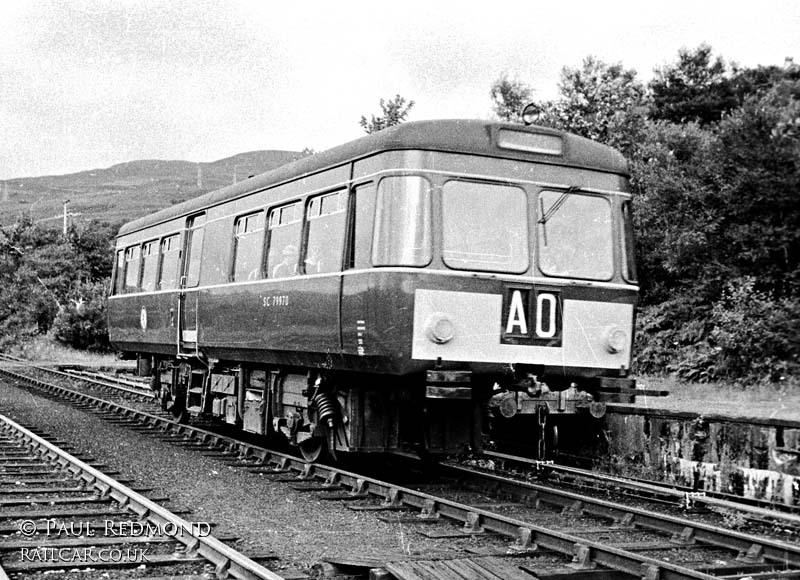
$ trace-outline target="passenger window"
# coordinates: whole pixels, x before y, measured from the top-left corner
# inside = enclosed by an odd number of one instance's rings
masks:
[[[158,288],[161,290],[168,290],[177,288],[178,273],[180,262],[180,256],[179,235],[177,234],[162,239],[160,256],[161,260]]]
[[[372,258],[372,263],[377,266],[426,266],[430,261],[432,256],[431,233],[430,229],[431,199],[430,184],[425,178],[418,176],[394,176],[382,178],[378,187]]]
[[[256,280],[262,278],[261,268],[263,243],[264,219],[264,211],[237,218],[235,225],[233,272],[233,281],[239,281]]]
[[[120,249],[117,253],[117,257],[115,277],[114,294],[122,294],[124,291],[125,269],[125,251]]]
[[[205,220],[205,215],[200,215],[190,218],[188,223],[189,229],[187,244],[187,253],[185,269],[186,281],[186,287],[193,287],[199,284]]]
[[[143,244],[142,249],[142,290],[148,292],[155,291],[158,262],[158,246],[157,241],[151,241]]]
[[[125,283],[124,292],[129,293],[137,291],[139,282],[140,264],[140,246],[137,245],[127,248],[125,254]]]
[[[268,277],[275,278],[294,276],[298,275],[299,248],[302,220],[302,211],[303,207],[301,202],[296,202],[292,204],[273,209],[269,212],[269,239],[268,243],[267,268]]]
[[[307,227],[307,234],[306,253],[302,271],[306,274],[311,274],[340,271],[345,238],[347,198],[345,190],[310,198],[306,215]]]

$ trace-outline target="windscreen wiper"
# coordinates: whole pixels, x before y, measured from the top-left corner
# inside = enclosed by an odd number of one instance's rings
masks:
[[[543,200],[540,196],[540,213],[541,217],[538,221],[539,224],[542,224],[543,242],[546,247],[547,243],[546,223],[560,208],[565,202],[569,194],[579,191],[579,186],[571,186],[562,192],[559,198],[551,206],[545,213]]]

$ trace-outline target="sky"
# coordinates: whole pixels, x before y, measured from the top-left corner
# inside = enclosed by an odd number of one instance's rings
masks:
[[[413,0],[399,2],[195,0],[5,0],[0,3],[0,180],[75,172],[140,159],[212,161],[251,150],[272,149],[320,151],[364,135],[358,119],[380,112],[379,101],[398,94],[415,101],[408,120],[491,117],[490,85],[503,74],[532,86],[536,99],[555,98],[562,67],[577,67],[589,55],[636,70],[641,81],[652,79],[653,69],[676,62],[679,49],[707,44],[724,59],[744,66],[782,65],[787,56],[800,62],[800,3],[795,0],[765,0],[756,4],[739,0],[585,1],[505,0],[501,2]]]

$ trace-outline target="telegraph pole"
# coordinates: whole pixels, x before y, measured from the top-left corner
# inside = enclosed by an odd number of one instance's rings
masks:
[[[67,236],[68,228],[69,215],[68,206],[71,200],[65,200],[63,203],[63,236],[65,237]]]
[[[239,168],[245,166],[245,164],[236,164],[234,165],[233,174],[233,179],[232,183],[234,184],[237,183],[238,171]]]
[[[71,200],[65,200],[63,203],[64,206],[63,211],[63,236],[66,237],[68,233],[69,226],[71,225],[71,219],[72,217],[81,215],[81,213],[77,213],[69,212],[68,207]]]

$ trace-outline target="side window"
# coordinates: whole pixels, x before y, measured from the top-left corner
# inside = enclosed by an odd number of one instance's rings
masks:
[[[255,280],[262,277],[261,271],[264,223],[264,211],[237,218],[235,225],[233,271],[232,277],[233,281]]]
[[[352,210],[354,217],[350,234],[351,242],[349,267],[360,269],[371,267],[370,259],[372,244],[372,235],[376,201],[376,190],[374,182],[356,186],[351,204],[354,206]]]
[[[630,282],[635,282],[638,280],[635,259],[635,249],[632,212],[632,202],[628,200],[622,202],[622,232],[623,238],[622,243],[624,268],[623,273],[626,280]]]
[[[379,184],[377,195],[372,262],[376,266],[426,266],[432,258],[431,229],[431,187],[427,179],[419,176],[390,176],[382,179]]]
[[[266,267],[269,278],[276,278],[294,276],[298,274],[299,248],[302,220],[302,211],[303,207],[301,201],[291,204],[272,209],[269,213],[269,236],[267,262]]]
[[[114,290],[114,294],[122,294],[124,291],[125,269],[125,250],[119,250],[117,253],[115,277]]]
[[[161,262],[159,273],[158,289],[163,290],[175,289],[177,286],[178,274],[180,262],[180,247],[179,242],[180,236],[176,234],[162,239],[160,256]]]
[[[158,244],[156,240],[147,242],[142,245],[142,281],[141,285],[143,291],[152,292],[156,286],[156,279],[158,264]]]
[[[137,291],[139,283],[140,263],[140,247],[139,245],[127,248],[125,252],[125,271],[124,292],[129,293]]]
[[[306,252],[302,271],[306,274],[311,274],[341,271],[342,254],[345,240],[347,198],[346,191],[341,191],[317,196],[309,199],[306,213],[307,229]]]
[[[201,214],[190,218],[188,224],[189,229],[187,243],[187,251],[185,268],[186,284],[187,287],[193,287],[198,285],[199,281],[204,233],[205,215]]]

